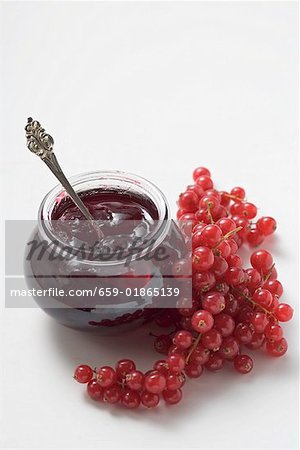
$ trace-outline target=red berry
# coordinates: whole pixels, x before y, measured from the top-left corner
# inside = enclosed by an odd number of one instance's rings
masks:
[[[166,378],[161,372],[154,370],[148,373],[145,377],[144,385],[146,390],[154,394],[157,394],[161,392],[165,389],[166,385]]]
[[[166,360],[159,360],[155,362],[153,366],[154,370],[157,371],[161,372],[164,376],[167,376],[168,374],[168,368],[166,362]]]
[[[185,369],[185,373],[187,377],[192,378],[197,378],[201,376],[203,372],[203,368],[200,364],[196,364],[196,363],[190,361],[186,366]]]
[[[205,272],[198,272],[194,274],[192,279],[193,287],[195,290],[199,290],[201,292],[206,292],[213,288],[215,286],[216,280],[215,276],[214,275],[211,271],[207,271]]]
[[[93,371],[91,367],[87,365],[79,365],[75,370],[74,374],[74,378],[77,382],[82,383],[87,383],[92,380],[93,376]]]
[[[141,400],[142,404],[148,408],[156,407],[159,404],[160,398],[158,394],[155,394],[145,391],[141,394]]]
[[[183,356],[179,354],[172,354],[167,357],[166,362],[169,368],[169,371],[172,373],[180,373],[184,368],[185,364],[185,360]]]
[[[223,337],[226,337],[232,334],[234,330],[235,326],[235,322],[231,316],[227,314],[223,313],[221,313],[215,316],[214,317],[214,325],[216,329],[220,332]]]
[[[195,169],[193,173],[193,178],[195,182],[200,176],[201,176],[205,175],[210,177],[211,176],[210,172],[207,168],[203,167],[199,167]]]
[[[180,208],[186,210],[190,212],[194,212],[197,210],[198,206],[199,199],[197,194],[190,190],[180,194],[178,203]]]
[[[104,388],[109,387],[116,383],[117,379],[117,376],[115,371],[112,367],[106,366],[102,366],[104,367],[97,368],[96,371],[96,375],[97,381],[100,385],[100,386]]]
[[[277,225],[275,219],[271,217],[263,217],[258,220],[256,225],[259,232],[263,234],[265,236],[269,235],[275,232]]]
[[[236,225],[234,221],[230,218],[225,217],[227,218],[222,218],[217,221],[216,224],[221,230],[223,234],[224,235],[235,229],[236,229]]]
[[[115,403],[119,402],[119,401],[121,397],[121,388],[119,385],[115,384],[111,386],[104,389],[103,392],[103,397],[104,401],[105,401],[112,404]]]
[[[264,308],[269,309],[272,303],[273,299],[273,297],[271,293],[266,289],[262,289],[260,288],[255,291],[253,295],[252,300],[259,305]]]
[[[265,336],[268,340],[273,341],[279,341],[283,336],[283,332],[282,328],[279,324],[275,323],[269,323],[266,327],[264,331]]]
[[[250,349],[255,350],[262,347],[265,341],[265,339],[264,334],[260,333],[253,333],[252,336],[251,342],[248,344],[246,344],[246,347]]]
[[[269,321],[268,318],[265,313],[261,312],[256,312],[251,319],[251,323],[256,333],[263,333]]]
[[[283,356],[286,352],[288,348],[288,346],[287,342],[285,338],[282,338],[278,341],[267,341],[266,345],[266,349],[269,355],[277,357]]]
[[[162,395],[164,399],[167,404],[171,405],[179,403],[182,398],[182,393],[181,389],[176,389],[178,390],[164,390],[162,393]]]
[[[103,389],[95,379],[91,379],[87,385],[87,390],[88,394],[93,400],[98,401],[102,401],[103,399]]]
[[[245,275],[243,269],[242,269],[239,267],[229,267],[228,271],[226,272],[225,279],[228,285],[233,286],[237,286],[241,284],[245,281]]]
[[[223,191],[219,191],[219,193],[221,197],[221,205],[227,208],[229,205],[231,200],[229,195],[228,192]]]
[[[193,255],[192,261],[193,269],[197,272],[201,272],[209,270],[213,265],[214,261],[214,255],[212,251],[212,250],[207,247],[198,247],[194,250]]]
[[[222,343],[222,336],[219,331],[218,331],[214,328],[212,328],[212,329],[203,334],[201,338],[201,342],[204,347],[210,350],[211,350],[215,351],[219,349]]]
[[[242,217],[237,215],[233,215],[232,219],[236,224],[236,226],[237,228],[242,227],[242,229],[238,231],[238,233],[234,235],[237,236],[244,237],[247,235],[249,227],[249,221],[246,217]],[[235,204],[238,205],[240,204]]]
[[[185,379],[183,375],[181,374],[172,374],[172,373],[168,375],[166,379],[166,389],[171,390],[176,390],[182,387],[185,382]]]
[[[224,366],[225,363],[223,358],[217,353],[219,352],[214,352],[216,353],[211,353],[209,359],[205,365],[206,368],[211,371],[216,371],[221,370]]]
[[[225,307],[225,298],[220,292],[214,291],[209,291],[211,292],[207,293],[203,296],[202,303],[202,307],[209,312],[214,315],[215,314],[219,314]]]
[[[208,331],[213,327],[214,321],[212,314],[205,310],[197,310],[193,315],[191,321],[194,330],[200,333],[203,333]]]
[[[234,337],[230,336],[224,338],[221,346],[219,352],[221,357],[231,360],[239,353],[239,346],[238,342]]]
[[[263,284],[263,288],[268,290],[274,297],[275,295],[279,298],[281,297],[283,293],[283,289],[282,285],[279,280],[273,280],[269,279]]]
[[[262,277],[258,270],[257,270],[253,268],[250,268],[245,270],[246,278],[245,284],[249,290],[250,292],[254,292],[257,288],[261,286],[262,278]]]
[[[177,219],[180,220],[180,219],[183,215],[188,213],[188,211],[184,209],[180,208],[179,208],[176,215]]]
[[[236,187],[232,188],[232,189],[230,193],[231,195],[236,197],[240,200],[243,200],[245,197],[245,190],[241,187]],[[236,198],[235,200],[237,200]]]
[[[253,219],[256,216],[257,212],[257,208],[254,204],[247,202],[243,203],[242,201],[240,204],[241,206],[240,211],[240,215],[244,215],[245,216],[249,219]]]
[[[200,243],[200,245],[206,246],[211,248],[218,244],[222,237],[222,230],[215,224],[211,224],[207,225],[201,230],[199,239]]]
[[[243,344],[247,344],[251,342],[252,338],[252,332],[250,326],[246,323],[241,323],[238,323],[234,331],[234,335],[237,340],[241,343]]]
[[[195,180],[197,185],[198,185],[204,189],[205,190],[212,189],[213,187],[213,182],[209,175],[201,175]]]
[[[188,349],[192,344],[193,340],[193,336],[190,331],[182,330],[180,331],[178,331],[174,337],[174,344],[178,347],[184,349]]]
[[[207,195],[206,196],[206,192],[201,198],[199,204],[199,208],[202,209],[210,209],[211,212],[214,211],[216,212],[218,209],[220,205],[220,201],[217,196]]]
[[[193,191],[198,197],[199,198],[203,195],[204,191],[199,185],[189,185],[186,190],[189,191]]]
[[[230,254],[227,258],[226,260],[228,264],[229,267],[233,267],[240,268],[242,267],[242,261],[241,257],[236,254]],[[244,275],[243,276],[244,278]]]
[[[141,389],[143,386],[144,381],[144,377],[143,373],[137,370],[134,371],[126,375],[126,385],[131,389],[137,391],[141,390]]]
[[[286,322],[291,320],[293,316],[293,308],[289,305],[284,303],[280,303],[275,310],[274,313],[277,319],[281,322]]]
[[[253,361],[251,357],[247,355],[237,355],[234,359],[234,366],[236,370],[236,371],[242,374],[246,374],[250,372],[252,370],[253,366]]]
[[[126,377],[127,374],[135,370],[136,368],[134,361],[133,361],[129,359],[123,359],[119,361],[116,364],[115,368],[117,376],[118,379],[121,380]]]
[[[225,307],[223,311],[225,313],[232,316],[235,316],[238,310],[238,306],[239,307],[237,299],[231,294],[227,294],[225,297]]]
[[[229,267],[227,262],[223,257],[215,256],[214,261],[214,263],[211,269],[217,279],[222,278],[225,274]]]
[[[141,399],[139,394],[137,392],[127,389],[126,389],[122,392],[121,397],[121,401],[122,403],[126,408],[133,409],[137,408],[140,404]]]
[[[203,365],[208,361],[210,354],[209,350],[202,345],[203,344],[198,344],[193,352],[190,357],[189,362],[189,363],[193,363],[197,365]]]
[[[229,240],[224,240],[215,248],[215,252],[216,256],[220,256],[226,259],[231,253],[231,247],[228,241]]]
[[[257,269],[260,273],[265,274],[270,270],[273,264],[273,260],[272,256],[268,251],[264,250],[258,250],[251,255],[251,264],[253,268]]]
[[[262,244],[264,240],[264,236],[258,229],[254,228],[253,228],[248,231],[247,238],[248,243],[253,247],[257,247]]]

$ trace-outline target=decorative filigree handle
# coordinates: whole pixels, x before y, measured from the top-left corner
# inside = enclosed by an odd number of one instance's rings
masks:
[[[51,135],[47,134],[38,121],[28,118],[25,128],[26,134],[27,146],[29,150],[39,156],[52,172],[63,186],[70,197],[80,210],[86,219],[90,220],[96,230],[99,237],[104,237],[99,227],[95,222],[94,219],[86,207],[65,176],[61,168],[53,151],[54,140]]]
[[[31,119],[33,118],[28,118],[27,123],[25,127],[26,134],[27,144],[28,149],[42,158],[42,159],[48,156],[49,152],[53,152],[54,139],[48,134],[47,134],[38,121]]]

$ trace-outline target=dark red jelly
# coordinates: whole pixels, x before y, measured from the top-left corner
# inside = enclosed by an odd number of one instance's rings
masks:
[[[62,324],[76,328],[116,332],[140,324],[149,319],[162,307],[175,307],[180,293],[173,288],[181,289],[182,282],[177,285],[174,279],[172,269],[175,262],[185,257],[187,253],[186,244],[176,225],[170,220],[168,206],[163,194],[154,186],[145,180],[117,172],[106,173],[106,177],[101,173],[81,176],[78,183],[74,183],[79,195],[95,220],[93,224],[85,220],[81,213],[69,198],[62,193],[61,189],[56,188],[47,195],[40,207],[38,225],[30,239],[31,244],[25,252],[25,271],[29,288],[49,290],[48,295],[35,298],[39,306]]]

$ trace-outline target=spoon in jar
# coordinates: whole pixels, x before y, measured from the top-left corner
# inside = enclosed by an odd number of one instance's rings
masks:
[[[47,134],[38,121],[28,118],[27,123],[25,127],[27,144],[28,149],[40,157],[42,161],[46,164],[62,185],[72,200],[79,209],[86,219],[90,221],[96,231],[99,238],[103,237],[103,234],[93,217],[78,195],[73,188],[64,174],[53,151],[54,139],[48,134]]]

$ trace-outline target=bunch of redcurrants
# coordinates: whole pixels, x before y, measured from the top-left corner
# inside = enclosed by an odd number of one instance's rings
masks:
[[[231,363],[236,371],[242,374],[248,374],[253,369],[253,360],[243,349],[255,350],[264,347],[269,355],[278,357],[285,354],[288,346],[280,323],[290,321],[293,315],[293,307],[280,301],[284,289],[278,279],[272,256],[268,251],[261,249],[251,254],[251,268],[244,268],[238,250],[243,245],[258,246],[276,230],[276,221],[270,217],[262,217],[255,221],[257,210],[255,205],[245,200],[245,190],[238,186],[228,192],[215,190],[208,168],[198,167],[193,174],[194,182],[179,196],[177,218],[183,234],[192,241],[192,298],[179,298],[175,309],[164,309],[154,321],[162,328],[172,327],[174,331],[156,336],[154,342],[155,349],[166,357],[155,362],[152,369],[145,373],[137,370],[134,361],[127,359],[119,361],[114,368],[105,365],[94,370],[89,366],[81,365],[76,368],[74,378],[81,383],[87,383],[87,391],[92,399],[109,403],[120,403],[128,408],[136,408],[141,405],[149,408],[157,406],[162,400],[168,404],[177,404],[182,398],[182,388],[187,378],[199,378],[204,370],[217,371],[223,368],[226,363]],[[181,264],[174,267],[175,274],[180,275]]]

